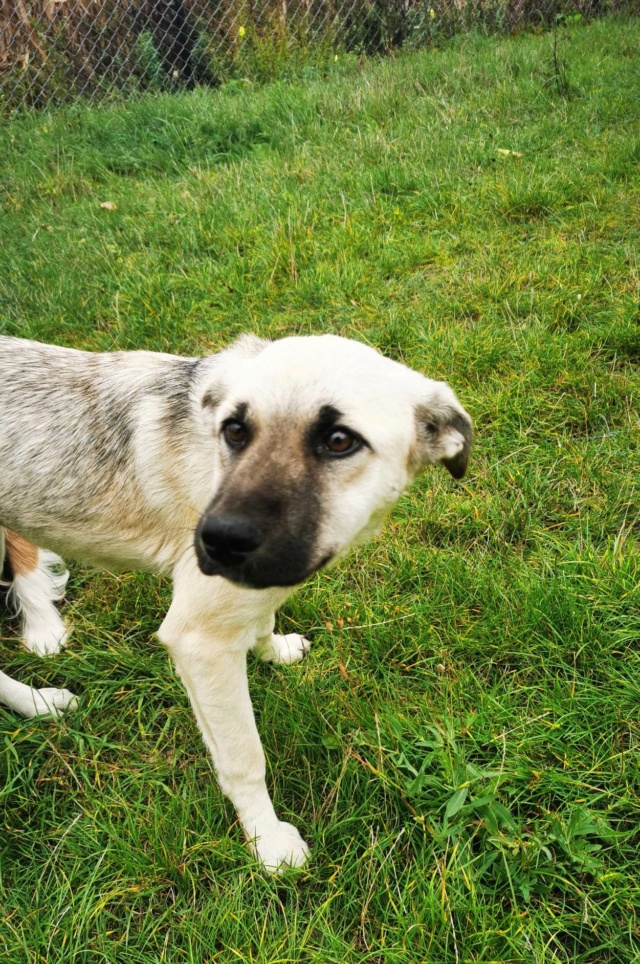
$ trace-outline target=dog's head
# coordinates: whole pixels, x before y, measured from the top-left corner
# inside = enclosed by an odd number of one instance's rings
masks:
[[[358,342],[330,335],[286,338],[272,343],[246,336],[219,356],[199,397],[206,426],[216,441],[212,497],[196,528],[195,545],[200,570],[252,588],[295,585],[375,532],[405,486],[425,464],[440,461],[457,480],[466,470],[472,438],[471,420],[446,383],[432,381]]]

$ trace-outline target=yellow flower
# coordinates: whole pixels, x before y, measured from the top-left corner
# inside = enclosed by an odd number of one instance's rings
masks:
[[[429,12],[429,16],[433,19],[435,16],[435,12],[433,8],[431,8]]]
[[[238,29],[238,36],[241,38],[245,36],[246,32],[244,26],[240,26]]]

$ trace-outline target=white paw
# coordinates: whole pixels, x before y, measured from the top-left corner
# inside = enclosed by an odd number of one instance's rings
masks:
[[[257,648],[257,653],[262,660],[273,663],[290,665],[300,661],[309,651],[311,647],[311,642],[299,634],[278,635],[272,634],[265,644]]]
[[[68,633],[64,623],[52,603],[50,603],[45,614],[34,615],[30,614],[24,619],[23,638],[26,648],[31,652],[40,656],[48,656],[59,652],[66,645]]]
[[[77,709],[77,699],[68,689],[42,688],[31,690],[31,699],[25,700],[24,715],[28,717],[45,716],[59,717],[67,710]]]
[[[280,869],[301,867],[305,864],[309,851],[309,847],[294,826],[284,821],[279,821],[276,828],[270,832],[262,835],[252,842],[252,849],[269,873],[275,873]]]

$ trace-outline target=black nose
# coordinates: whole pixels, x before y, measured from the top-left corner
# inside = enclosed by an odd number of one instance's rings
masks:
[[[224,565],[236,565],[243,562],[247,556],[261,545],[263,537],[261,531],[249,520],[240,516],[219,516],[213,515],[207,517],[201,524],[199,534],[206,553],[210,558]]]

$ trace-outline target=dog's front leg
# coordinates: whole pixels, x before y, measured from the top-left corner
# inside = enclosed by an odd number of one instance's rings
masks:
[[[215,587],[212,579],[192,572],[192,578],[206,596],[193,592],[193,582],[183,596],[177,579],[173,603],[157,635],[170,651],[187,691],[206,744],[212,756],[221,788],[234,805],[244,831],[253,849],[267,870],[274,871],[283,866],[300,867],[305,861],[309,849],[294,826],[278,819],[267,789],[265,759],[255,721],[248,688],[245,654],[255,642],[255,625],[239,627],[234,619],[229,619],[227,606],[234,603],[231,598],[222,598],[241,592],[218,580]],[[202,610],[203,598],[211,601],[213,597],[222,608],[220,614],[210,612],[206,621]]]
[[[280,635],[273,633],[275,622],[275,614],[271,614],[262,624],[257,627],[257,636],[256,641],[252,648],[254,652],[262,661],[290,665],[300,661],[307,655],[311,647],[311,641],[298,634],[292,634]]]
[[[206,744],[212,756],[221,788],[234,805],[246,836],[267,870],[275,871],[282,865],[302,866],[309,849],[294,826],[277,818],[265,781],[265,758],[256,726],[248,689],[246,669],[246,652],[216,647],[216,641],[209,637],[189,634],[176,645],[169,644],[178,671],[185,685]]]

